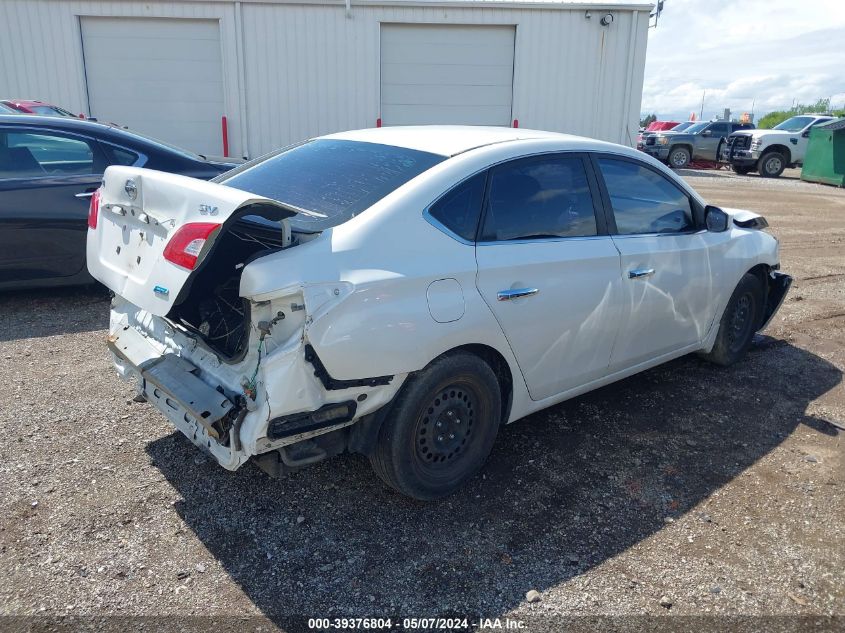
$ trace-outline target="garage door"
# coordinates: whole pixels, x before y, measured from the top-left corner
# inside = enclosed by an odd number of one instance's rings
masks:
[[[510,125],[512,111],[512,91],[515,27],[509,26],[430,25],[381,25],[381,114],[384,125],[438,124]]]
[[[82,17],[82,33],[86,76],[91,115],[101,120],[117,123],[130,129],[206,155],[222,155],[221,117],[224,113],[220,38],[218,22],[213,20],[108,18]]]

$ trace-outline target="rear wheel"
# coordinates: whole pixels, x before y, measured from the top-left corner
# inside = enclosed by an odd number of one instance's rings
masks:
[[[763,284],[758,276],[747,272],[740,281],[730,299],[720,322],[719,329],[714,346],[710,353],[701,355],[707,360],[723,366],[729,366],[741,360],[745,355],[761,322],[764,305],[764,291]]]
[[[732,170],[736,173],[740,175],[746,175],[751,172],[753,168],[748,166],[732,165]]]
[[[472,354],[461,352],[441,357],[409,380],[400,393],[389,416],[382,426],[376,446],[370,461],[375,471],[382,480],[397,491],[420,500],[437,499],[453,492],[479,471],[491,451],[501,419],[501,399],[499,386],[494,372],[484,361]]]
[[[764,154],[758,161],[758,171],[761,176],[773,178],[780,176],[786,167],[786,158],[779,152],[775,151],[771,151]]]
[[[692,158],[688,149],[684,147],[671,148],[668,158],[668,162],[671,167],[678,169],[686,167]]]

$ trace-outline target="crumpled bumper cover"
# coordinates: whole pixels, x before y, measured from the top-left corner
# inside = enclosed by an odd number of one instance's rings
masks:
[[[778,272],[772,272],[769,278],[768,292],[764,315],[763,323],[758,332],[766,328],[781,306],[792,284],[793,279],[790,275]]]

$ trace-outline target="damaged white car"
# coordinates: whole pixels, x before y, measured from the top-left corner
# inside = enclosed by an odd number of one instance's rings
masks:
[[[91,274],[114,291],[109,339],[118,372],[195,444],[211,454],[224,468],[235,470],[251,459],[273,476],[348,450],[368,455],[377,474],[394,489],[420,499],[435,499],[453,491],[482,468],[502,424],[688,353],[698,352],[722,366],[738,361],[781,304],[792,278],[779,272],[779,250],[762,217],[750,212],[712,207],[666,167],[633,149],[571,136],[526,130],[454,127],[367,129],[317,138],[247,163],[211,183],[134,167],[110,167],[90,209],[87,258]]]

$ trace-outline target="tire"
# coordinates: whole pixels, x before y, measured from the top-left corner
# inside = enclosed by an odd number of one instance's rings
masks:
[[[480,470],[490,453],[501,422],[501,399],[499,383],[490,366],[478,357],[465,351],[440,357],[410,379],[403,387],[380,431],[370,462],[377,475],[388,485],[399,492],[420,500],[434,500],[451,494]]]
[[[744,357],[762,320],[764,305],[764,287],[759,277],[751,273],[745,273],[731,296],[721,320],[713,349],[709,353],[700,355],[705,359],[721,366],[730,366]]]
[[[669,166],[675,169],[685,168],[690,163],[691,157],[689,150],[684,147],[676,147],[671,149],[668,158],[668,162]]]
[[[774,151],[770,151],[763,154],[758,162],[758,171],[761,176],[769,178],[779,177],[787,166],[787,159],[780,152]]]
[[[732,165],[732,170],[737,174],[742,175],[746,175],[754,169],[752,167],[736,165]]]

